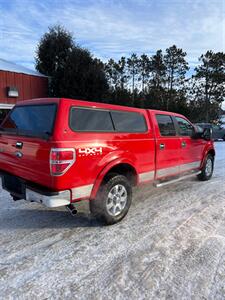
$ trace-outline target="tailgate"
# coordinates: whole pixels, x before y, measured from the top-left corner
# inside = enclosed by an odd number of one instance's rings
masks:
[[[29,181],[34,182],[38,184],[51,187],[52,181],[50,174],[49,163],[50,143],[36,139],[36,140],[30,138],[20,137],[0,136],[0,169],[7,172],[20,177]]]
[[[16,106],[9,115],[3,122],[1,125],[0,138],[0,169],[9,173],[20,177],[28,181],[43,185],[51,188],[53,184],[49,166],[49,157],[51,146],[50,138],[53,131],[56,111],[56,106],[52,104],[43,104],[39,105],[32,105]]]

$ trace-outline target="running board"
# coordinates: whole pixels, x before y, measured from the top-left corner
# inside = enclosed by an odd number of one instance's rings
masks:
[[[201,172],[202,171],[198,171],[193,173],[177,178],[178,179],[174,179],[167,181],[153,184],[158,188],[159,187],[160,187],[173,183],[175,183],[182,180],[189,178],[193,176],[199,175]]]

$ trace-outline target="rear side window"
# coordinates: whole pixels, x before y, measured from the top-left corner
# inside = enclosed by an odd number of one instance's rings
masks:
[[[167,115],[163,115],[158,114],[156,117],[160,132],[161,136],[176,136],[176,132],[174,124],[172,119],[171,116]]]
[[[179,128],[179,132],[181,136],[192,136],[194,128],[193,127],[188,121],[180,117],[175,117],[177,121]]]
[[[56,104],[46,104],[41,105],[31,105],[17,106],[12,110],[8,116],[1,125],[0,130],[12,133],[19,135],[23,135],[43,137],[47,137],[52,134],[57,106],[56,108]]]
[[[111,110],[111,114],[115,128],[116,131],[119,132],[145,132],[147,129],[145,120],[143,115],[139,114],[140,113],[112,111]]]
[[[113,125],[111,120],[110,113],[107,111],[96,110],[83,108],[72,107],[70,114],[70,126],[72,130],[77,131],[88,131],[93,132],[100,131],[105,132],[114,131]]]

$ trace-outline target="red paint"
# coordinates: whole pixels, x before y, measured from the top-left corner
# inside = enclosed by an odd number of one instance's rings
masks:
[[[56,119],[53,133],[48,141],[39,138],[35,138],[9,135],[5,133],[1,134],[0,139],[0,169],[20,177],[27,181],[49,188],[55,191],[65,190],[92,184],[94,185],[90,198],[94,198],[105,175],[109,172],[111,168],[121,163],[125,163],[131,166],[135,171],[137,175],[137,183],[139,183],[140,174],[153,171],[154,177],[153,179],[157,179],[156,171],[198,161],[203,162],[206,155],[210,150],[214,151],[213,142],[200,139],[193,139],[190,137],[182,137],[178,135],[174,137],[161,137],[155,114],[164,114],[172,116],[179,116],[184,117],[178,114],[167,112],[148,110],[98,103],[66,99],[35,99],[21,103],[24,105],[50,103],[57,103],[57,110]],[[147,124],[147,132],[143,133],[129,133],[109,132],[105,133],[77,132],[72,131],[69,126],[69,113],[71,106],[77,106],[133,112],[137,112],[143,115]],[[52,148],[71,148],[75,149],[76,155],[76,160],[66,172],[61,176],[52,176],[50,168],[50,152]],[[89,155],[85,156],[79,155],[79,149],[94,148],[102,148],[102,154],[94,156]],[[16,147],[15,146],[18,141],[23,142],[23,155],[22,159],[15,156]],[[165,143],[165,149],[161,152],[159,148],[160,143]],[[184,139],[187,145],[186,149],[182,149],[181,144]],[[60,157],[66,157],[68,160],[68,154],[62,153]]]
[[[24,74],[6,71],[0,71],[0,103],[14,104],[19,101],[35,98],[42,98],[47,97],[48,93],[48,78],[46,77],[37,76]],[[13,98],[7,96],[7,89],[9,86],[17,88],[19,93],[19,97]]]

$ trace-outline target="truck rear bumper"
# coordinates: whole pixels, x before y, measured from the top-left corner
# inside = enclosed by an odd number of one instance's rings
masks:
[[[0,187],[1,187],[8,192],[15,198],[19,199],[23,199],[31,202],[35,202],[43,204],[48,207],[57,207],[69,205],[71,202],[71,194],[70,190],[58,191],[49,191],[43,190],[39,188],[35,188],[31,187],[24,182],[18,178],[11,176],[15,181],[14,183],[11,179],[10,185],[6,180],[6,176],[10,175],[0,174]]]
[[[69,190],[61,191],[60,193],[59,191],[57,195],[44,195],[38,192],[32,190],[28,188],[26,188],[26,198],[25,200],[32,202],[36,202],[44,204],[46,206],[51,208],[56,207],[65,206],[70,204],[70,192]]]

